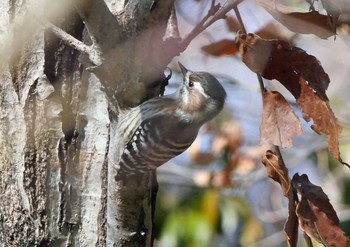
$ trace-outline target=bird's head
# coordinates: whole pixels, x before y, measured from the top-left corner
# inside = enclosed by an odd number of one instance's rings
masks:
[[[183,75],[183,82],[179,89],[178,96],[182,107],[186,112],[196,114],[203,117],[205,122],[209,120],[219,113],[222,109],[225,102],[226,97],[226,93],[223,87],[216,78],[212,75],[208,73],[204,72],[193,72],[187,69],[179,62],[179,66]]]

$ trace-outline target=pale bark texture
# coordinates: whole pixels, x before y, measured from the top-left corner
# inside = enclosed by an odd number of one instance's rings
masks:
[[[84,0],[68,1],[9,0],[0,2],[0,55],[0,235],[0,246],[153,246],[152,223],[157,185],[155,173],[120,181],[116,177],[118,170],[117,164],[126,141],[122,137],[123,130],[117,128],[119,114],[127,114],[128,109],[162,93],[167,82],[163,72],[169,62],[187,47],[188,43],[204,28],[204,22],[187,37],[181,40],[178,34],[173,0],[128,0]]]
[[[116,180],[118,158],[126,141],[118,138],[122,130],[116,129],[120,112],[160,93],[163,87],[163,71],[176,53],[160,58],[159,45],[164,43],[164,36],[173,1],[81,1],[63,3],[12,0],[0,2],[2,34],[0,100],[0,246],[152,246],[152,230],[153,205],[157,188],[155,174],[148,174],[141,178],[121,182]]]

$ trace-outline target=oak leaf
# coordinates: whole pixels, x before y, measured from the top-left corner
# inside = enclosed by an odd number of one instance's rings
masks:
[[[302,134],[301,122],[300,121],[289,104],[285,99],[279,92],[273,91],[268,91],[263,93],[263,109],[262,120],[260,128],[260,132],[261,144],[271,144],[283,147],[284,148],[288,148],[292,146],[292,137]]]

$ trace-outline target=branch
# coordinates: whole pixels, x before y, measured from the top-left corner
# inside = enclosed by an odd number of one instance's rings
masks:
[[[164,35],[163,40],[166,40],[171,39],[176,40],[180,39],[180,34],[178,28],[177,17],[175,7],[173,4],[171,11],[167,24],[166,30]]]
[[[94,47],[98,47],[98,49],[103,53],[107,53],[116,43],[120,42],[120,38],[125,30],[118,22],[115,16],[111,12],[104,0],[75,0],[74,3],[76,9],[78,13],[83,20],[92,42]]]
[[[61,39],[70,46],[74,48],[79,51],[83,52],[87,54],[90,54],[91,50],[91,47],[85,44],[79,40],[75,38],[71,35],[67,33],[61,29],[50,23],[46,24],[46,25],[55,35]]]
[[[46,26],[58,37],[64,42],[68,45],[72,47],[77,50],[87,54],[91,63],[97,66],[102,64],[101,52],[98,51],[93,45],[89,46],[85,44],[71,35],[61,29],[50,23],[47,23]]]
[[[224,19],[229,11],[240,3],[245,0],[230,0],[232,1],[228,1],[222,8],[219,3],[215,5],[214,1],[213,0],[210,8],[207,14],[194,28],[182,41],[179,46],[180,47],[180,51],[184,51],[193,39],[203,31],[213,24],[215,22],[220,19]]]
[[[33,13],[35,13],[36,12],[30,10],[29,13],[32,17],[38,21],[38,23],[44,27],[51,30],[52,32],[53,33],[65,43],[75,49],[88,55],[90,61],[94,66],[98,66],[102,64],[102,55],[100,51],[93,41],[93,45],[89,46],[77,39],[60,28],[51,23],[51,22],[44,17],[39,17]]]

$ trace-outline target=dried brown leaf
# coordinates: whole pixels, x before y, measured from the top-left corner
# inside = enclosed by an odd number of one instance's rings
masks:
[[[236,38],[236,42],[238,46],[242,61],[254,72],[261,74],[265,79],[276,79],[286,87],[293,95],[296,99],[300,97],[301,89],[299,82],[299,78],[302,77],[309,82],[309,86],[324,100],[328,99],[325,92],[330,82],[328,74],[323,69],[318,60],[313,56],[308,54],[300,48],[296,47],[291,47],[288,42],[281,40],[265,40],[254,34],[244,34],[239,32]]]
[[[272,15],[272,17],[293,32],[304,34],[313,34],[323,39],[326,39],[335,34],[335,26],[334,22],[336,23],[339,16],[334,16],[330,19],[330,15],[323,15],[316,11],[306,12],[305,13],[299,12],[285,12],[279,11],[273,3],[273,1],[267,0],[261,0],[257,1]]]
[[[306,121],[313,119],[314,124],[312,128],[318,133],[323,133],[327,135],[328,139],[328,147],[331,154],[344,165],[350,166],[341,159],[339,151],[339,137],[341,132],[341,128],[338,124],[336,119],[329,105],[328,98],[326,94],[326,90],[330,82],[328,74],[323,69],[319,62],[315,57],[308,54],[303,50],[297,47],[291,47],[287,42],[279,40],[265,40],[254,34],[244,34],[239,31],[236,40],[242,60],[251,70],[262,75],[265,79],[276,79],[284,85],[293,95],[297,100],[298,107],[303,111],[303,116]]]
[[[271,57],[274,46],[273,42],[268,41],[263,39],[256,35],[251,33],[245,34],[239,30],[236,37],[236,44],[239,49],[239,51],[242,61],[246,64],[249,69],[258,74],[262,74],[266,67]]]
[[[328,148],[333,157],[345,164],[345,163],[341,161],[339,150],[339,137],[341,133],[342,129],[338,124],[335,116],[330,106],[328,101],[323,100],[316,94],[313,91],[307,84],[303,78],[300,78],[301,94],[299,98],[297,99],[297,103],[303,114],[303,117],[308,123],[312,118],[313,122],[312,129],[318,133],[323,133],[327,135],[328,144]]]
[[[268,176],[281,185],[284,196],[288,198],[288,216],[287,220],[285,224],[284,230],[286,234],[289,247],[297,247],[298,231],[298,218],[295,212],[295,206],[296,196],[291,186],[291,181],[288,174],[288,170],[283,163],[279,158],[276,153],[269,150],[262,156],[262,163],[266,166]]]
[[[211,55],[216,56],[230,55],[234,55],[236,54],[238,50],[234,40],[225,39],[202,47],[201,49],[205,52]]]
[[[289,190],[290,190],[291,186],[291,182],[288,174],[288,170],[280,161],[278,157],[273,151],[269,150],[262,156],[262,162],[266,168],[268,177],[272,178],[272,179],[280,184],[284,195],[287,196]]]
[[[296,214],[295,205],[295,197],[294,193],[290,192],[288,195],[288,216],[284,226],[284,230],[286,234],[289,247],[295,247],[297,246],[298,238],[298,229],[299,225],[298,218]]]
[[[300,135],[302,132],[301,123],[300,121],[289,104],[285,99],[279,92],[273,91],[263,92],[263,109],[262,120],[260,128],[261,144],[271,144],[279,146],[286,148],[292,147],[292,137]]]
[[[339,220],[333,207],[330,203],[327,195],[323,191],[321,187],[315,185],[310,182],[307,175],[303,174],[304,175],[295,174],[292,179],[292,186],[301,194],[301,198],[296,208],[296,212],[299,218],[299,222],[302,229],[308,236],[327,246],[333,246],[346,247],[347,239],[339,226]]]
[[[301,195],[302,199],[310,201],[317,207],[319,208],[327,214],[331,221],[335,224],[339,224],[339,220],[335,211],[332,205],[330,204],[328,196],[326,195],[320,186],[315,185],[310,182],[307,175],[305,174],[300,175],[297,173],[293,176],[292,180],[292,184],[293,188],[297,190],[297,192]],[[310,217],[314,220],[315,218]]]
[[[239,22],[234,18],[230,16],[227,16],[225,19],[226,24],[230,32],[236,32],[241,29]]]
[[[256,34],[257,35],[265,39],[279,39],[288,40],[292,37],[291,36],[289,33],[287,36],[287,32],[283,31],[279,26],[277,26],[275,22],[270,22],[255,32]]]
[[[326,39],[331,36],[336,34],[334,27],[330,25],[329,21],[329,17],[321,14],[315,11],[311,12],[305,13],[296,12],[288,13],[284,13],[280,12],[272,14],[273,17],[282,24],[290,30],[297,33],[306,34],[314,34],[322,39]]]

